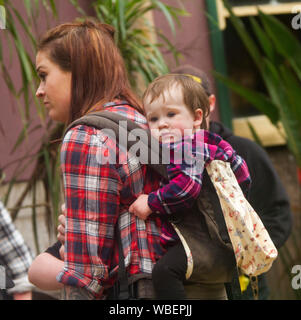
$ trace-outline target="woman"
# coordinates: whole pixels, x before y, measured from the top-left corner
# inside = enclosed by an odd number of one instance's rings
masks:
[[[130,155],[122,155],[118,157],[127,160],[122,164],[103,164],[99,161],[99,154],[107,153],[113,150],[122,153],[115,141],[93,127],[79,125],[70,130],[64,138],[61,149],[61,167],[63,175],[66,207],[66,226],[64,256],[64,262],[45,253],[37,257],[30,269],[29,274],[30,281],[44,289],[58,289],[64,286],[64,299],[101,299],[117,278],[118,252],[116,241],[115,229],[118,219],[122,235],[123,249],[127,271],[130,275],[142,273],[151,274],[153,264],[163,254],[159,238],[161,223],[158,217],[143,222],[128,213],[128,206],[142,193],[148,193],[158,187],[159,178],[147,170],[146,166],[132,164]],[[48,31],[40,41],[36,62],[37,71],[41,82],[36,94],[44,103],[52,119],[67,124],[89,112],[103,109],[121,114],[145,127],[146,123],[141,103],[131,90],[123,60],[114,42],[114,31],[111,26],[88,21],[62,24]]]

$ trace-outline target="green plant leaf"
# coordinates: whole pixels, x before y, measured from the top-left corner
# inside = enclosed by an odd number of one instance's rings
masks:
[[[85,16],[87,15],[85,11],[80,5],[78,2],[78,0],[69,0],[71,3],[76,9],[79,13],[80,15]],[[54,2],[54,6],[55,8],[55,4]]]
[[[279,68],[280,74],[283,81],[285,91],[288,102],[290,106],[290,112],[294,118],[298,121],[299,124],[301,124],[301,92],[300,87],[301,83],[300,82],[293,72],[287,67],[283,65],[280,65]]]
[[[29,39],[32,45],[32,48],[35,49],[37,45],[37,42],[35,38],[32,33],[32,29],[31,31],[28,25],[21,16],[18,11],[14,8],[12,8],[13,11],[21,25],[26,34],[26,35]]]
[[[229,18],[236,31],[240,37],[243,43],[247,49],[252,58],[259,70],[260,70],[261,66],[261,55],[259,50],[256,44],[245,27],[245,26],[241,20],[234,14],[227,0],[222,0],[225,7],[228,11],[230,15],[230,17]]]
[[[54,0],[42,0],[42,2],[43,6],[47,9],[46,10],[50,11],[53,16],[53,17],[57,18],[58,16],[56,5]]]
[[[262,143],[259,136],[258,135],[254,127],[250,121],[248,120],[247,119],[247,124],[250,130],[255,142],[262,147],[263,147]]]
[[[40,252],[39,242],[38,239],[39,239],[38,234],[37,216],[36,207],[37,203],[36,198],[36,181],[34,181],[32,188],[32,224],[34,240],[35,245],[37,253],[38,255]]]
[[[171,12],[170,7],[164,4],[163,2],[155,0],[151,0],[157,8],[161,9],[160,10],[164,15],[171,29],[173,35],[175,36],[176,33]]]
[[[148,12],[156,8],[154,7],[156,6],[147,3],[147,4],[140,1],[132,1],[130,2],[132,5],[128,7],[128,10],[126,14],[126,27],[129,28],[133,27],[133,26],[137,21],[139,19]]]
[[[262,28],[258,23],[254,17],[251,17],[249,18],[252,26],[253,31],[255,34],[259,43],[265,54],[269,60],[273,61],[273,63],[279,63],[278,59],[277,58],[276,52],[275,52],[273,44],[269,38],[266,34],[266,33],[262,31]]]
[[[219,75],[219,79],[225,83],[233,90],[250,102],[260,111],[267,115],[276,127],[278,118],[282,123],[289,148],[294,155],[299,167],[301,166],[301,136],[300,107],[301,95],[300,91],[301,71],[301,45],[288,28],[274,17],[259,11],[260,21],[264,28],[262,30],[254,18],[250,19],[254,33],[263,51],[262,55],[258,49],[257,46],[248,33],[241,19],[234,15],[227,0],[222,0],[227,9],[230,13],[230,19],[240,38],[246,47],[248,52],[257,66],[268,92],[268,96],[263,99],[257,92],[253,92],[246,88],[243,88],[229,79],[223,79]]]
[[[290,30],[278,20],[275,17],[267,15],[260,11],[259,10],[259,15],[265,30],[269,36],[272,40],[276,49],[283,57],[287,58],[301,81],[301,45],[299,41],[294,36]]]
[[[180,64],[179,63],[180,58],[184,57],[183,56],[175,47],[165,35],[159,31],[157,31],[158,33],[158,37],[163,40],[164,43],[170,53],[172,53],[173,57],[176,62],[176,65]]]
[[[262,112],[268,116],[272,123],[276,124],[279,120],[279,116],[277,108],[273,102],[269,98],[262,94],[238,84],[228,78],[217,72],[213,72],[214,76],[219,80],[245,99],[250,103],[257,108]]]
[[[17,140],[10,153],[11,156],[16,150],[23,142],[28,136],[28,124],[27,124],[25,125],[24,125],[17,139]]]
[[[267,58],[263,57],[262,58],[262,68],[261,72],[262,77],[264,80],[266,87],[271,98],[271,99],[277,107],[277,109],[281,108],[281,102],[282,100],[281,95],[283,95],[283,93],[280,88],[279,88],[281,84],[280,81],[280,77],[279,73],[277,69]]]
[[[11,94],[15,97],[19,96],[18,95],[12,79],[9,72],[8,71],[6,67],[3,63],[2,60],[0,63],[1,67],[2,75],[5,82]]]
[[[126,39],[126,35],[125,18],[125,2],[122,0],[116,0],[116,5],[118,10],[119,22],[119,29],[122,41],[123,41]]]
[[[290,149],[295,156],[296,159],[299,166],[301,166],[301,135],[300,124],[297,118],[293,115],[287,95],[285,87],[283,80],[283,77],[279,74],[278,70],[269,60],[265,59],[264,70],[265,76],[269,75],[271,82],[270,86],[273,87],[272,99],[277,106],[280,118],[286,133],[287,137],[287,141]]]

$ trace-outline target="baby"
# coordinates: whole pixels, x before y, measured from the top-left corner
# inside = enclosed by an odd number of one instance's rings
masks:
[[[198,78],[189,75],[169,74],[157,78],[150,84],[143,96],[143,101],[147,120],[153,136],[170,149],[170,162],[167,166],[169,181],[166,185],[148,195],[143,194],[130,206],[129,211],[144,220],[152,213],[168,215],[181,211],[185,214],[189,214],[189,210],[201,191],[203,171],[207,164],[214,160],[228,161],[243,191],[247,192],[250,182],[250,176],[246,163],[233,149],[230,144],[217,135],[207,131],[207,118],[209,114],[209,100]],[[187,259],[185,251],[175,231],[169,223],[164,223],[161,238],[162,245],[168,249],[165,255],[155,265],[152,276],[155,291],[158,299],[186,299],[183,283],[187,267]],[[179,162],[179,154],[183,158]]]

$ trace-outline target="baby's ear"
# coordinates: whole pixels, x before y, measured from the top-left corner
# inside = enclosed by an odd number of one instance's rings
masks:
[[[199,108],[194,111],[195,118],[194,123],[194,129],[199,129],[202,123],[203,119],[203,113],[202,109]]]
[[[215,94],[214,96],[213,94],[209,96],[210,112],[211,114],[215,109],[216,99]]]

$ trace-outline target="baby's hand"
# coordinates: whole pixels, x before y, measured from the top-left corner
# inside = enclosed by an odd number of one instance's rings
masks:
[[[146,220],[148,216],[152,213],[152,211],[148,205],[148,195],[144,194],[143,194],[139,196],[138,196],[137,200],[135,200],[129,208],[129,212],[132,213],[141,219]]]

